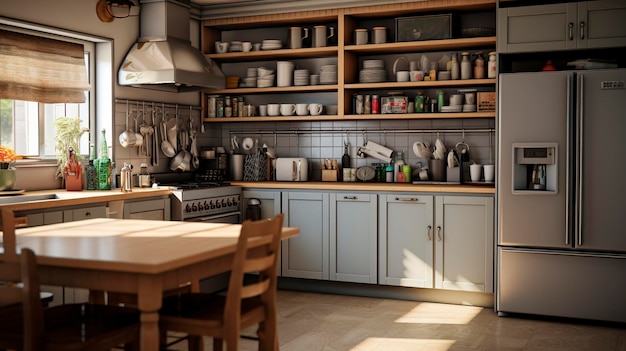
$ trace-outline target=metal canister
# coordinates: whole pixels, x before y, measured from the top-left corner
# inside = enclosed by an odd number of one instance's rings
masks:
[[[207,116],[211,118],[217,117],[217,100],[219,96],[217,95],[210,95],[208,96],[207,105]]]
[[[372,95],[371,108],[371,113],[374,114],[379,114],[380,112],[380,96],[378,95]]]
[[[120,178],[121,186],[121,191],[124,192],[131,192],[132,190],[132,171],[130,167],[127,163],[123,163],[125,164],[121,170]]]
[[[424,105],[425,101],[424,100],[424,96],[420,93],[418,93],[415,98],[415,112],[424,112]]]
[[[223,97],[219,96],[216,99],[216,117],[220,118],[223,117],[224,117],[224,101]]]

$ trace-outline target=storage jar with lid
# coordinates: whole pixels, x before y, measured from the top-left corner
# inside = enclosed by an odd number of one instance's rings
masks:
[[[138,179],[139,187],[149,187],[151,186],[150,181],[150,176],[147,170],[147,163],[141,163],[140,166],[140,174],[138,175]]]
[[[484,66],[485,61],[483,55],[484,54],[480,51],[476,53],[476,58],[474,62],[474,78],[477,79],[482,79],[485,77]]]
[[[490,52],[489,54],[488,67],[488,75],[487,73],[488,78],[496,78],[497,74],[497,63],[496,52]]]

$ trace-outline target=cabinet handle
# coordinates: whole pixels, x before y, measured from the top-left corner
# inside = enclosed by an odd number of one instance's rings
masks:
[[[418,198],[402,198],[396,197],[395,200],[398,201],[417,202],[418,200]]]
[[[86,217],[90,217],[91,215],[91,213],[90,212],[86,212],[85,215]]]
[[[580,30],[579,31],[579,35],[580,39],[585,39],[585,22],[583,21],[581,21],[579,25]]]
[[[438,241],[441,241],[442,240],[441,233],[441,228],[442,230],[441,226],[437,226],[437,237]]]
[[[568,25],[568,32],[569,40],[573,40],[574,39],[573,36],[573,29],[574,25],[571,21]]]
[[[431,239],[431,233],[430,235],[432,228],[431,224],[430,226],[429,224],[427,227],[427,240],[430,241]]]
[[[359,199],[355,196],[344,196],[344,199],[347,200],[356,200]]]

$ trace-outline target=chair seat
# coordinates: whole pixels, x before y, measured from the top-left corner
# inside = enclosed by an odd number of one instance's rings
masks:
[[[223,322],[224,308],[226,304],[226,295],[203,293],[187,293],[176,296],[171,296],[163,299],[162,307],[160,311],[160,321],[166,329],[171,330],[187,331],[193,334],[197,333],[184,328],[177,329],[176,327],[170,326],[169,322],[174,322],[177,327],[184,325],[210,329],[221,326]],[[255,298],[243,299],[241,303],[241,323],[243,327],[255,324],[265,319],[265,308],[259,297],[253,297]],[[212,334],[204,330],[203,334],[208,335]]]
[[[84,304],[68,304],[52,307],[44,310],[44,316],[46,328],[44,336],[45,351],[99,350],[109,349],[136,338],[139,332],[139,312],[133,309],[111,306]],[[21,319],[22,305],[12,305],[0,309],[0,339],[9,346],[19,350],[22,346],[23,324]]]

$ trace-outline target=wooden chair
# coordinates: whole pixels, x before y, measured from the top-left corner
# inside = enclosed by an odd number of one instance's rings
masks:
[[[160,329],[183,332],[196,336],[213,336],[213,350],[221,350],[225,341],[228,351],[238,350],[241,329],[254,325],[259,325],[257,332],[259,339],[259,350],[271,351],[278,350],[276,299],[277,276],[276,269],[284,214],[280,214],[271,219],[256,221],[245,221],[242,226],[232,267],[228,288],[226,294],[191,293],[165,298],[160,313]],[[189,350],[202,350],[201,338],[190,338]],[[259,273],[252,282],[244,282],[244,274]]]
[[[43,309],[40,299],[40,288],[35,254],[29,248],[22,248],[21,252],[16,252],[15,227],[15,219],[12,211],[2,208],[3,252],[0,256],[0,306],[0,349],[5,348],[13,350],[34,351],[66,351],[83,350],[87,351],[108,350],[123,344],[126,350],[137,350],[139,346],[139,313],[136,309],[90,304],[69,304]]]

